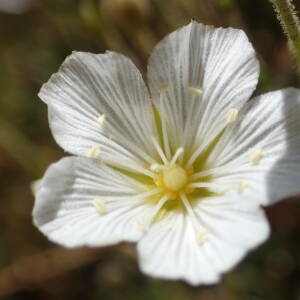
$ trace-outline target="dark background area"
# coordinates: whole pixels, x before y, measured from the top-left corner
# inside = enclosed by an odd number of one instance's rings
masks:
[[[73,50],[101,53],[108,49],[128,55],[144,73],[149,55],[153,46],[168,33],[187,23],[192,19],[217,26],[241,28],[246,31],[256,50],[261,64],[261,76],[256,94],[289,86],[299,86],[295,62],[289,53],[286,40],[278,23],[268,0],[80,0],[33,0],[19,13],[0,12],[0,232],[0,297],[11,300],[26,299],[46,300],[51,299],[62,299],[66,300],[89,299],[155,299],[252,300],[300,300],[300,208],[299,199],[288,199],[266,210],[272,226],[272,236],[265,244],[248,255],[234,270],[227,274],[219,285],[208,287],[191,287],[184,283],[155,280],[141,274],[138,268],[133,245],[121,245],[106,249],[84,249],[68,250],[52,244],[32,225],[31,212],[34,200],[30,188],[31,183],[42,176],[48,165],[66,154],[53,141],[48,125],[46,106],[38,99],[37,94],[42,84],[57,70],[64,59]],[[0,0],[0,10],[4,2],[12,2],[16,0]],[[299,0],[296,4],[299,11],[300,5]]]

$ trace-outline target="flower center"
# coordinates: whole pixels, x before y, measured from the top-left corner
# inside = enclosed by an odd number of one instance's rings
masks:
[[[185,187],[185,186],[188,181],[188,177],[187,173],[181,166],[177,165],[173,165],[163,170],[162,174],[163,176],[162,177],[163,183],[166,188],[171,191],[176,192],[180,190]]]
[[[174,200],[179,198],[179,194],[183,192],[188,194],[194,191],[194,188],[189,187],[191,181],[191,177],[193,173],[192,168],[184,167],[177,164],[166,164],[164,165],[160,165],[154,178],[153,177],[154,182],[157,187],[162,188],[164,194],[169,194],[169,200]]]

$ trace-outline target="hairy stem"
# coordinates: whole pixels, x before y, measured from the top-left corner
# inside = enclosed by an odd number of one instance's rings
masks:
[[[287,35],[290,47],[296,59],[298,64],[298,69],[300,73],[300,24],[299,19],[295,10],[295,6],[293,5],[292,0],[270,0],[272,3],[276,12],[277,16],[286,35]]]

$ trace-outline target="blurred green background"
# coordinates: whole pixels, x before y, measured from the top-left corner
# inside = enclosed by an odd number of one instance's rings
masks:
[[[148,278],[139,272],[133,245],[121,245],[106,249],[86,249],[68,250],[49,243],[32,224],[31,213],[34,200],[30,188],[31,182],[41,177],[48,165],[66,154],[55,144],[48,126],[46,106],[38,99],[37,94],[41,86],[60,65],[66,56],[73,50],[78,50],[99,53],[107,49],[120,52],[130,57],[145,74],[147,59],[153,46],[168,33],[187,23],[192,19],[217,26],[241,28],[245,30],[257,51],[261,64],[261,75],[257,94],[289,86],[299,86],[295,63],[289,54],[286,40],[276,19],[270,3],[265,0],[82,0],[0,0],[0,216],[0,296],[4,299],[65,299],[113,299],[150,299],[261,300],[265,299],[284,300],[300,300],[300,207],[298,199],[289,199],[267,210],[273,232],[271,238],[262,246],[254,251],[216,286],[194,288],[182,282],[170,282]],[[300,3],[295,2],[299,11]]]

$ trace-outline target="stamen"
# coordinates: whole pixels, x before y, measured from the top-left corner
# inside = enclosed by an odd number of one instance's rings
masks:
[[[160,103],[161,101],[160,110],[161,119],[162,131],[162,135],[164,147],[165,152],[168,159],[171,157],[171,152],[170,148],[169,137],[167,129],[167,117],[166,112],[164,106],[164,101],[162,101],[163,95],[164,94],[160,94]]]
[[[191,138],[194,132],[191,129],[190,131],[191,125],[194,119],[193,117],[195,110],[194,108],[196,100],[194,99],[198,96],[194,94],[193,94],[190,100],[191,103],[189,103],[188,108],[186,115],[187,116],[184,128],[183,135],[182,144],[189,148],[191,148],[191,144],[193,143],[193,139]]]
[[[147,229],[149,229],[149,228],[153,222],[153,221],[155,217],[166,202],[167,201],[168,201],[170,196],[171,195],[167,194],[159,200],[155,207],[153,213],[152,211],[149,221],[149,225],[148,223]]]
[[[254,150],[249,156],[249,161],[255,164],[256,163],[260,162],[259,161],[263,156],[263,150],[262,148],[258,148]]]
[[[162,170],[166,167],[165,166],[160,164],[155,163],[151,165],[150,168],[152,171],[157,172]]]
[[[187,166],[192,166],[195,161],[201,153],[204,153],[202,152],[206,149],[202,146],[200,147],[198,147],[190,157],[188,161],[187,162]]]
[[[190,86],[187,88],[190,93],[198,96],[202,94],[203,93],[203,89],[202,91],[201,87],[197,86]]]
[[[150,170],[149,171],[149,167],[145,166],[145,167],[138,164],[139,163],[135,163],[124,161],[120,162],[116,162],[114,156],[110,154],[106,154],[105,157],[105,163],[109,165],[117,168],[124,171],[130,171],[128,172],[137,174],[140,173],[149,177],[153,179],[154,178],[156,174]],[[141,181],[135,180],[136,182],[140,182],[141,184]],[[131,177],[129,176],[125,176],[129,178]]]
[[[104,202],[100,199],[96,198],[98,199],[94,199],[92,203],[96,209],[100,214],[102,214],[106,212],[106,206]]]
[[[170,165],[174,165],[179,157],[179,156],[183,154],[184,150],[184,149],[185,148],[181,147],[177,149],[170,163]]]
[[[146,160],[149,164],[154,163],[155,160],[149,155],[144,151],[141,151],[139,147],[135,147],[135,148],[132,147],[132,143],[128,142],[126,139],[122,139],[122,144],[126,145],[128,149],[130,149],[131,152],[135,153],[141,158],[144,160]],[[119,139],[120,133],[113,125],[107,118],[105,114],[105,117],[102,117],[102,119],[104,119],[105,124],[108,130],[108,136],[106,136],[108,142],[114,141],[118,139]],[[99,118],[102,116],[103,116],[102,114]]]
[[[245,180],[241,180],[238,186],[238,192],[241,193],[248,187],[248,182]]]
[[[182,193],[181,192],[180,197],[185,207],[188,214],[191,219],[196,231],[196,240],[199,245],[202,245],[203,243],[206,239],[207,235],[207,231],[200,225],[198,220],[191,205],[190,204],[188,199],[184,193]]]
[[[204,188],[217,189],[219,190],[222,186],[219,184],[210,183],[206,182],[194,182],[196,183],[192,183],[187,186],[189,188]]]
[[[164,93],[165,92],[170,88],[170,84],[166,83],[167,84],[164,84],[158,88],[158,92],[160,93]]]
[[[225,167],[215,167],[217,168],[213,168],[198,172],[193,174],[190,179],[193,180],[209,176],[210,175],[217,175],[221,173],[228,172],[232,172],[233,168],[235,170],[237,170],[238,167],[231,168]]]
[[[138,220],[137,220],[135,224],[136,224],[137,229],[142,232],[145,230],[145,224],[144,224]]]
[[[202,232],[198,232],[198,234],[196,236],[196,240],[199,245],[202,245],[206,240],[208,235],[206,231],[200,231]]]
[[[101,124],[103,124],[106,119],[106,115],[105,114],[101,114],[97,119],[97,121]]]
[[[159,188],[154,188],[149,191],[133,196],[132,199],[142,200],[150,196],[152,196],[156,194],[160,193],[164,190],[162,188],[158,187]]]
[[[153,222],[157,222],[163,219],[166,215],[167,214],[167,210],[165,208],[161,208],[159,212],[157,214],[153,220]]]
[[[236,108],[231,108],[228,112],[227,117],[226,119],[227,123],[232,123],[236,121],[237,121],[239,113],[239,110]]]
[[[98,154],[99,156],[100,150],[100,146],[98,145],[94,145],[96,146],[92,146],[88,151],[86,155],[89,158],[97,158]]]
[[[155,148],[160,156],[160,157],[165,164],[168,164],[168,161],[161,147],[157,141],[154,137],[152,137],[153,145],[154,143]]]

